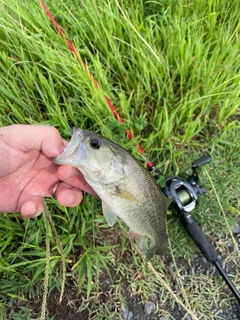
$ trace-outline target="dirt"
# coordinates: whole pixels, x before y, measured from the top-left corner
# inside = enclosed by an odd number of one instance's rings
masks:
[[[47,307],[48,307],[49,316],[52,317],[57,320],[75,320],[80,319],[85,320],[89,319],[89,313],[87,310],[80,312],[82,313],[77,313],[77,312],[80,307],[82,302],[82,298],[81,297],[77,292],[76,287],[75,287],[70,283],[66,283],[66,286],[63,298],[60,304],[59,305],[59,300],[60,296],[59,291],[56,289],[53,290],[50,295],[48,299]]]

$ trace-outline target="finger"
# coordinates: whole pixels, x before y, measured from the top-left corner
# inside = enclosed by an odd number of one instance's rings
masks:
[[[32,197],[22,204],[21,211],[22,216],[26,218],[33,218],[38,216],[44,211],[44,207],[43,200],[41,197],[35,196],[33,197]]]
[[[69,178],[79,175],[80,171],[76,168],[72,166],[68,165],[60,165],[58,168],[57,172],[59,179],[63,181]]]
[[[12,125],[7,127],[3,128],[2,134],[9,140],[14,142],[15,147],[24,151],[29,151],[36,150],[43,151],[44,154],[49,157],[53,157],[59,155],[63,151],[64,145],[63,141],[60,134],[56,128],[50,126],[32,125]]]
[[[71,166],[66,165],[62,165],[58,168],[57,172],[59,180],[61,180],[65,182],[67,184],[73,187],[81,189],[81,190],[91,194],[94,195],[96,195],[95,191],[92,188],[86,181],[83,176],[81,172],[77,169]]]
[[[82,191],[76,188],[73,188],[67,184],[63,183],[61,183],[58,187],[55,193],[55,197],[59,203],[60,205],[68,207],[74,207],[80,204],[83,198],[83,196]]]

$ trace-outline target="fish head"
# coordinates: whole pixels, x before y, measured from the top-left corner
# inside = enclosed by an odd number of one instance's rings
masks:
[[[112,176],[115,180],[117,176],[113,177],[116,171],[119,172],[119,166],[121,166],[123,161],[117,156],[118,160],[116,164],[116,150],[110,145],[108,140],[97,135],[93,132],[88,130],[83,130],[79,128],[73,128],[71,131],[72,137],[68,145],[64,148],[64,152],[58,156],[54,158],[54,162],[58,164],[70,165],[76,167],[83,173],[85,177],[94,178],[96,181],[96,177],[103,178],[103,174],[104,175]]]

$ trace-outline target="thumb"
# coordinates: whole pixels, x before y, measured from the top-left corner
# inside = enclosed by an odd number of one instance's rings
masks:
[[[1,139],[7,143],[14,147],[23,151],[28,151],[37,150],[41,151],[48,157],[53,157],[59,155],[63,151],[64,145],[63,141],[58,130],[51,126],[37,125],[24,125],[17,124],[1,128]]]

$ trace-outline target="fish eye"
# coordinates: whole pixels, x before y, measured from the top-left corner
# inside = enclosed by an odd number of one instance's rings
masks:
[[[102,144],[100,139],[96,138],[92,138],[90,141],[90,145],[92,148],[97,150],[100,149],[100,148]]]

